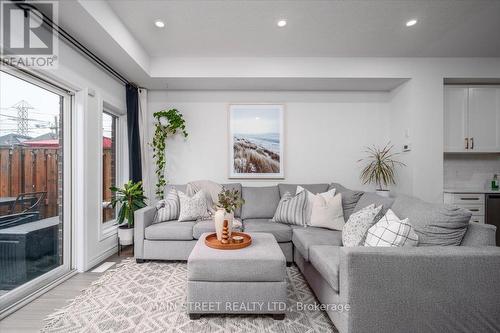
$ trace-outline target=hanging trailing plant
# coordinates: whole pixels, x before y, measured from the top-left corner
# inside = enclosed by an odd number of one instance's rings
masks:
[[[171,109],[169,110],[164,110],[154,113],[153,115],[156,121],[155,126],[155,133],[152,141],[153,153],[153,157],[156,163],[156,167],[155,172],[157,177],[156,190],[156,196],[159,198],[163,198],[164,194],[164,189],[167,183],[167,182],[164,172],[166,165],[166,154],[165,154],[167,138],[176,134],[179,133],[185,137],[188,136],[183,115],[176,109]]]

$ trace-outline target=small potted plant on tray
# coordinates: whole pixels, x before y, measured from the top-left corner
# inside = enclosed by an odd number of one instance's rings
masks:
[[[229,190],[224,188],[218,195],[218,202],[216,205],[216,211],[214,215],[214,219],[215,227],[217,235],[217,239],[220,241],[222,237],[222,232],[224,220],[228,220],[228,228],[229,236],[231,236],[232,228],[232,224],[234,216],[234,212],[243,205],[245,201],[241,197],[239,190]]]
[[[141,181],[135,183],[130,180],[122,188],[118,188],[113,186],[109,188],[114,194],[111,203],[113,208],[115,208],[117,204],[120,205],[117,222],[119,226],[118,229],[118,236],[120,241],[120,245],[133,245],[134,225],[134,211],[135,211],[146,206],[144,193]],[[123,222],[127,219],[126,223]]]

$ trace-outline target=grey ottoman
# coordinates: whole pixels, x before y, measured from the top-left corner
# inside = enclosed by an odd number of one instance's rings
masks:
[[[207,247],[204,242],[205,238],[209,233],[204,233],[197,242],[188,259],[188,298],[187,310],[191,319],[197,319],[203,314],[215,313],[250,314],[273,314],[275,319],[283,319],[287,308],[286,261],[280,248],[273,235],[265,233],[251,233],[252,243],[249,247],[237,250],[218,250]]]

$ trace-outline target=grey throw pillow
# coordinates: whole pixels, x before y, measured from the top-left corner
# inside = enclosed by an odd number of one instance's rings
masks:
[[[307,220],[307,206],[308,202],[307,195],[307,191],[303,191],[295,195],[293,195],[288,192],[284,194],[279,203],[272,221],[288,224],[299,225],[304,226]]]
[[[353,212],[356,212],[373,203],[376,207],[382,205],[382,209],[377,219],[377,221],[391,208],[393,204],[395,199],[390,197],[384,197],[373,192],[365,192],[360,198],[355,207]]]
[[[338,183],[331,183],[329,189],[330,190],[335,188],[337,194],[340,193],[342,194],[342,203],[344,215],[344,220],[347,221],[353,212],[356,205],[359,200],[364,193],[363,191],[357,191],[351,190],[345,187]]]
[[[439,204],[432,204],[413,197],[402,195],[398,195],[391,209],[401,218],[408,218],[410,223],[414,228],[419,240],[418,246],[459,246],[467,230],[471,216],[471,212],[462,208],[454,206]]]
[[[166,198],[159,201],[156,206],[157,212],[153,223],[157,223],[166,221],[177,220],[179,217],[180,209],[180,205],[179,196],[175,188],[171,188],[167,194]]]
[[[191,197],[182,192],[178,192],[180,204],[179,222],[188,221],[200,220],[205,219],[209,217],[209,212],[206,199],[206,195],[205,191],[201,190],[195,194]]]

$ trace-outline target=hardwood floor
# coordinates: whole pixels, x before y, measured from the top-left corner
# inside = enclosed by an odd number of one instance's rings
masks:
[[[19,333],[38,332],[43,326],[43,319],[48,315],[56,310],[61,308],[68,304],[68,300],[72,299],[79,295],[81,291],[91,285],[91,283],[99,278],[103,273],[93,273],[89,271],[88,272],[77,274],[22,308],[0,321],[0,333]],[[105,260],[105,262],[113,261],[118,264],[123,259],[132,256],[131,247],[122,251],[121,256],[115,255]]]

